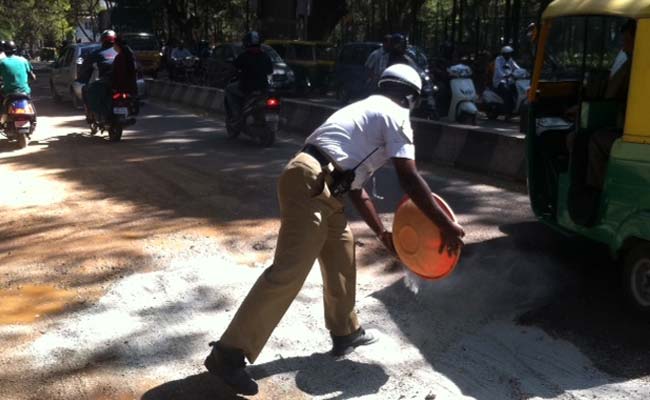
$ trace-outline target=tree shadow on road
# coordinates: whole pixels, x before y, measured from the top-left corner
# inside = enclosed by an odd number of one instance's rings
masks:
[[[459,264],[453,274],[441,281],[417,282],[417,294],[400,281],[374,294],[384,305],[402,332],[420,351],[430,365],[449,379],[466,395],[475,398],[521,399],[538,398],[554,398],[572,390],[590,389],[617,382],[644,377],[650,374],[650,359],[644,356],[650,352],[650,344],[647,340],[648,320],[627,310],[622,301],[617,277],[619,272],[608,259],[606,252],[590,243],[563,237],[538,223],[527,222],[502,226],[500,230],[510,235],[466,246]]]

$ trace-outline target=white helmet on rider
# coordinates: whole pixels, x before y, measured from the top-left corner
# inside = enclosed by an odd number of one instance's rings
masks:
[[[408,108],[412,111],[416,107],[418,99],[422,89],[422,81],[417,71],[409,65],[403,64],[396,64],[386,69],[382,74],[378,83],[378,86],[381,92],[391,97],[397,98],[403,107]]]
[[[506,54],[510,54],[514,53],[514,49],[510,46],[503,46],[501,50],[501,54],[506,55]]]

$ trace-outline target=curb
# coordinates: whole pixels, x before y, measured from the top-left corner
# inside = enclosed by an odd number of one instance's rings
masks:
[[[526,182],[525,143],[524,135],[508,135],[493,129],[431,121],[414,118],[412,122],[416,147],[416,156],[418,160],[440,163],[449,166],[516,181]],[[147,92],[152,98],[224,113],[224,90],[216,88],[196,86],[161,80],[146,80]],[[300,134],[306,137],[325,121],[338,107],[322,105],[296,99],[283,99],[285,105],[281,110],[281,118],[284,124],[283,128]]]

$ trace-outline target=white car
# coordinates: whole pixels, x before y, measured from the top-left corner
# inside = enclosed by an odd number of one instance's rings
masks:
[[[79,108],[83,103],[81,95],[81,89],[84,85],[76,82],[79,70],[84,60],[84,58],[100,47],[100,43],[80,43],[70,45],[63,50],[60,56],[52,65],[50,79],[50,90],[54,101],[71,100],[74,107]],[[138,72],[137,86],[138,88],[138,99],[143,99],[145,96],[145,83],[141,73]],[[96,72],[91,78],[91,80],[96,80]]]

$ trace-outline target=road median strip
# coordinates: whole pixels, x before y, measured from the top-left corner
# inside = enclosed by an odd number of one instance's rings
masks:
[[[419,160],[434,162],[462,169],[522,182],[526,180],[525,155],[525,141],[523,135],[506,133],[497,129],[446,123],[438,121],[429,121],[415,118],[412,120],[416,145],[416,153]],[[224,90],[216,88],[196,86],[163,80],[147,80],[147,92],[152,98],[224,113]],[[339,108],[317,104],[302,100],[285,98],[281,113],[283,129],[306,136],[310,134],[334,112]]]

